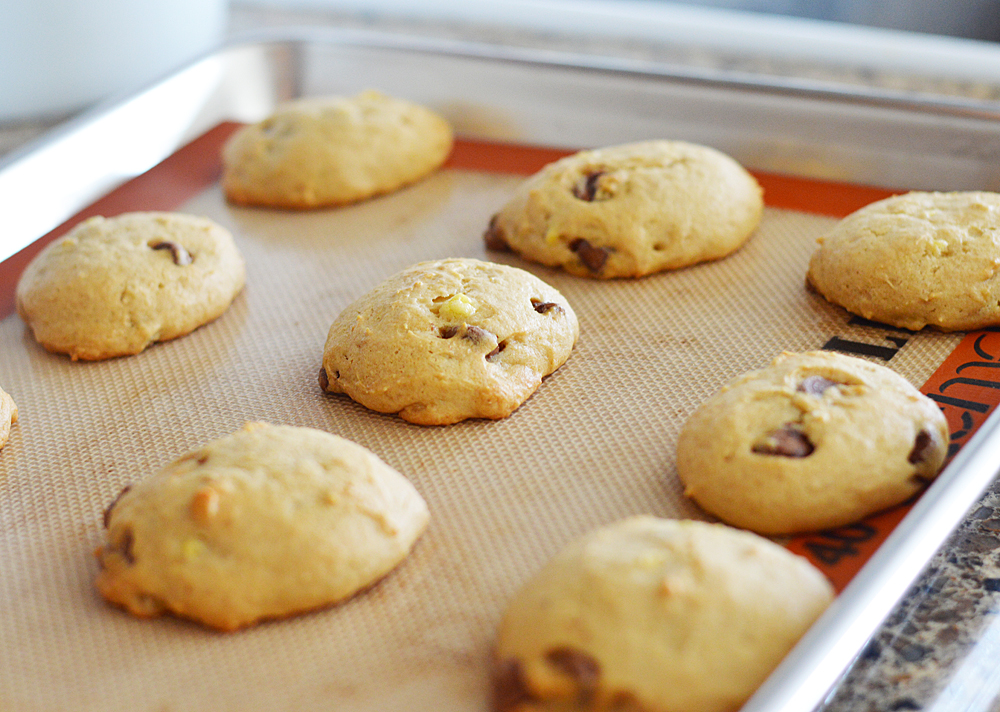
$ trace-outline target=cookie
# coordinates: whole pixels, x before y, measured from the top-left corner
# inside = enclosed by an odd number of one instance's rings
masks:
[[[769,367],[741,375],[700,406],[683,425],[677,444],[677,471],[687,494],[704,509],[727,523],[772,535],[827,529],[847,524],[904,501],[921,491],[937,474],[947,454],[950,433],[940,408],[894,371],[868,361],[831,352],[781,353]]]
[[[323,356],[319,385],[328,392],[344,393],[368,408],[385,413],[396,413],[407,421],[423,425],[444,425],[470,418],[500,419],[509,415],[538,388],[543,378],[560,367],[568,358],[580,333],[577,318],[566,299],[555,289],[529,273],[513,267],[470,259],[450,259],[421,263],[393,275],[342,312],[331,325]]]
[[[492,219],[484,239],[491,250],[509,248],[528,259],[581,276],[598,278],[637,277],[723,257],[740,247],[757,227],[763,212],[762,190],[756,180],[732,158],[714,149],[686,142],[661,140],[635,143],[580,152],[550,164],[523,183],[504,207]]]
[[[407,556],[429,519],[425,501],[404,477],[360,445],[316,429],[256,423],[209,443],[126,489],[106,510],[107,544],[96,552],[101,568],[95,584],[102,597],[142,618],[168,612],[222,630],[233,630],[266,619],[280,618],[342,601],[381,579]]]
[[[453,143],[453,130],[444,118],[423,106],[367,90],[353,97],[308,98],[286,103],[261,122],[241,128],[227,142],[223,149],[223,189],[232,203],[291,209],[304,209],[347,204],[394,191],[426,176],[445,162]]]
[[[230,233],[208,218],[173,213],[139,212],[108,218],[93,216],[41,251],[24,270],[16,289],[17,310],[40,344],[50,351],[67,354],[74,360],[97,360],[139,353],[152,343],[182,336],[222,315],[245,284],[245,265]]]
[[[717,524],[636,516],[589,533],[563,549],[513,597],[502,620],[495,649],[496,709],[500,712],[527,712],[583,710],[654,710],[658,712],[721,712],[739,709],[831,602],[833,588],[808,561],[757,535]]]
[[[987,192],[913,192],[877,201],[849,215],[819,239],[819,246],[808,264],[807,283],[829,301],[867,319],[916,331],[928,325],[943,331],[972,330],[1000,324],[1000,245],[995,238],[1000,230],[1000,194]]]
[[[11,396],[0,388],[0,450],[7,443],[10,434],[11,426],[18,421],[18,408]]]

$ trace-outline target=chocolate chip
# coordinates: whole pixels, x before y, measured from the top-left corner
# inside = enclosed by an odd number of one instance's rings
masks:
[[[318,377],[318,382],[320,387],[323,391],[327,391],[329,387],[329,378],[327,373],[325,367],[320,367]]]
[[[513,659],[510,659],[496,663],[494,667],[493,682],[494,708],[499,712],[510,712],[521,709],[523,704],[535,699],[526,681],[523,668],[519,661]]]
[[[111,514],[112,510],[118,503],[121,499],[132,487],[131,485],[126,485],[118,494],[103,512],[103,525],[106,530],[109,527]]]
[[[933,439],[930,433],[926,430],[921,430],[917,435],[915,439],[914,445],[907,459],[910,464],[920,464],[926,459],[933,447]]]
[[[618,712],[641,711],[643,708],[637,698],[635,693],[627,690],[617,690],[611,696],[607,708],[608,710]]]
[[[497,347],[485,356],[486,360],[491,362],[494,361],[497,356],[505,350],[507,344],[506,341],[499,342]]]
[[[569,248],[576,253],[585,266],[590,270],[595,273],[600,271],[606,262],[610,253],[610,249],[592,246],[586,239],[578,238],[569,243]]]
[[[474,325],[468,325],[465,330],[465,332],[462,337],[476,343],[490,338],[491,334],[486,330]]]
[[[814,447],[805,434],[790,424],[786,424],[780,428],[771,432],[752,446],[752,451],[759,454],[774,455],[795,458],[800,458],[808,456],[814,451]]]
[[[474,344],[484,341],[492,341],[497,337],[487,330],[475,325],[464,325],[463,327],[453,326],[447,326],[439,328],[438,333],[439,338],[446,339],[452,338],[460,334],[461,338],[469,341]],[[486,356],[487,359],[503,350],[506,344],[501,344]]]
[[[591,656],[581,651],[566,647],[550,649],[545,654],[546,661],[553,667],[563,674],[573,679],[579,687],[581,693],[591,692],[596,689],[601,673],[601,668],[599,662]]]
[[[193,259],[192,257],[184,247],[176,243],[168,241],[161,241],[148,245],[154,250],[170,249],[172,255],[173,261],[176,265],[183,266],[191,265]]]
[[[510,251],[510,247],[503,233],[503,231],[499,226],[498,215],[494,215],[491,219],[488,227],[484,235],[484,241],[487,249],[495,251]]]
[[[797,391],[807,393],[813,395],[822,395],[825,391],[831,387],[839,385],[844,385],[834,381],[830,380],[818,375],[814,375],[806,378],[797,386]]]
[[[589,202],[594,201],[596,195],[599,179],[607,172],[603,171],[596,171],[585,174],[573,187],[573,195],[578,199]]]
[[[133,550],[134,542],[134,538],[132,530],[130,528],[126,528],[119,543],[114,547],[130,565],[135,563],[135,559]]]
[[[559,304],[552,302],[543,302],[539,299],[531,298],[531,303],[535,311],[541,314],[546,314],[552,311],[559,313],[563,313],[563,308]]]

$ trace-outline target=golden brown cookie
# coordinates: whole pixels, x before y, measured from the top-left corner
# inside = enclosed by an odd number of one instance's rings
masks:
[[[530,260],[550,266],[558,266],[576,275],[596,278],[637,277],[723,257],[740,247],[757,227],[763,212],[762,190],[756,180],[732,158],[712,148],[684,142],[660,140],[621,145],[577,153],[550,164],[523,183],[508,202],[492,219],[486,234],[487,246],[494,249],[510,248]]]
[[[867,319],[917,331],[928,325],[944,331],[973,330],[1000,323],[1000,194],[988,192],[912,192],[875,202],[849,215],[819,240],[819,246],[810,260],[807,282],[829,301]]]
[[[325,347],[319,382],[326,392],[343,393],[372,410],[396,414],[408,421],[424,425],[451,424],[467,418],[504,418],[515,410],[540,386],[542,379],[566,362],[580,333],[577,318],[566,299],[558,291],[531,274],[517,268],[471,259],[449,259],[419,264],[395,274],[343,311],[332,324]]]
[[[18,421],[18,408],[11,396],[0,388],[0,450],[7,443],[10,434],[11,426]]]
[[[590,711],[725,712],[738,709],[772,671],[832,600],[832,586],[804,559],[759,536],[722,525],[637,516],[589,533],[565,547],[513,597],[503,618],[496,644],[495,687],[497,712]]]
[[[245,284],[245,265],[230,232],[206,218],[176,213],[140,212],[110,218],[94,217],[83,222],[37,255],[23,272],[16,289],[17,310],[42,345],[50,351],[68,354],[74,360],[97,360],[139,353],[152,343],[182,336],[222,315]]]
[[[935,403],[890,369],[858,358],[822,351],[798,354],[782,353],[769,367],[739,376],[698,408],[684,424],[677,445],[677,471],[688,495],[707,511],[729,523],[765,534],[785,534],[830,528],[855,522],[867,515],[902,502],[921,491],[937,475],[948,452],[949,432],[944,415]]]
[[[352,97],[327,97],[302,99],[284,104],[263,121],[238,130],[223,147],[223,187],[228,199],[237,204],[303,209],[351,203],[390,192],[421,179],[439,167],[449,155],[453,141],[452,127],[446,120],[426,107],[369,90]]]
[[[106,510],[107,544],[97,552],[101,568],[95,583],[102,597],[138,616],[147,617],[169,612],[221,630],[232,630],[265,619],[280,618],[342,601],[382,578],[405,558],[428,523],[427,505],[408,481],[366,449],[350,441],[315,429],[257,423],[205,445],[126,489]]]

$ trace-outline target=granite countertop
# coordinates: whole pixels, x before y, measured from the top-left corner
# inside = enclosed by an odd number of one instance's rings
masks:
[[[917,581],[821,708],[828,711],[859,712],[881,710],[1000,710],[1000,666],[995,665],[1000,639],[1000,626],[996,625],[996,613],[1000,608],[1000,485],[994,485]],[[681,65],[732,70],[761,75],[812,79],[846,86],[887,88],[921,95],[963,97],[1000,104],[1000,85],[977,81],[953,80],[811,61],[803,62],[664,45],[651,41],[632,41],[454,22],[405,20],[375,14],[280,10],[237,3],[232,9],[230,33],[235,36],[254,30],[292,25],[322,25],[375,30],[450,39],[471,39],[489,43],[569,50],[609,56],[646,59]],[[0,125],[0,156],[31,141],[68,117],[62,116]]]
[[[1000,648],[1000,630],[996,616],[1000,606],[1000,484],[994,484],[937,554],[821,708],[826,711],[861,712],[893,710],[983,711],[1000,709],[1000,681],[996,661]]]

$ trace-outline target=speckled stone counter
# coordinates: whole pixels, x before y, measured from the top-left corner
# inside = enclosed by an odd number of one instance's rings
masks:
[[[938,553],[832,693],[822,710],[842,712],[870,712],[890,710],[934,710],[938,712],[957,710],[1000,710],[1000,667],[995,663],[1000,652],[1000,523],[1000,484],[994,484]]]
[[[992,487],[934,559],[820,708],[830,712],[858,712],[894,710],[1000,710],[1000,665],[996,665],[1000,650],[1000,483]],[[1000,86],[894,74],[867,67],[851,67],[772,60],[765,56],[713,53],[695,48],[541,32],[519,31],[506,27],[395,19],[376,15],[276,10],[239,3],[232,9],[231,32],[235,37],[248,31],[292,25],[322,25],[375,30],[450,39],[466,39],[489,43],[565,50],[600,55],[650,60],[678,65],[730,70],[748,74],[811,79],[843,86],[884,88],[921,95],[961,97],[1000,103]],[[0,157],[44,133],[68,117],[51,117],[0,125]]]

